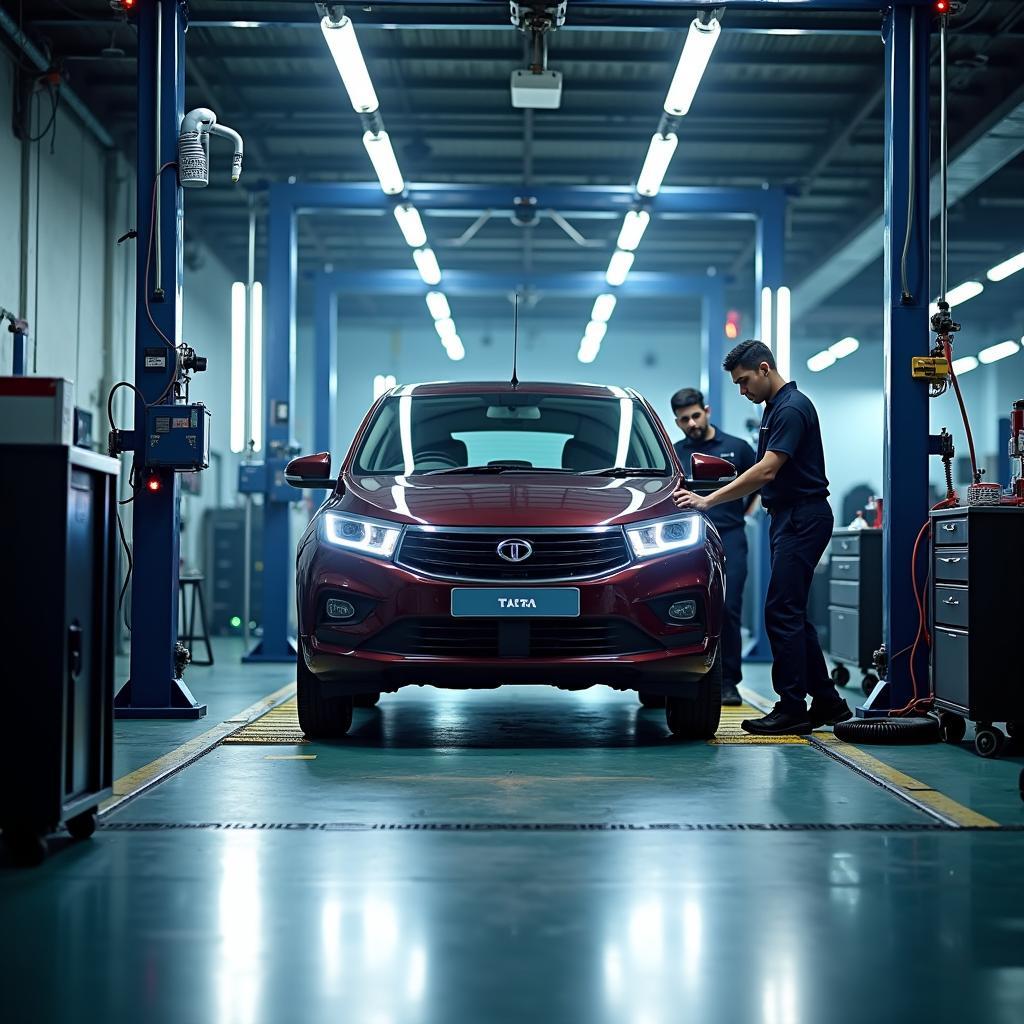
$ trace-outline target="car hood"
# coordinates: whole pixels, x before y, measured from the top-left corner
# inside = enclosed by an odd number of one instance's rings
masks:
[[[677,479],[637,477],[617,479],[516,474],[497,477],[453,477],[413,478],[389,476],[345,478],[345,491],[338,507],[354,513],[410,523],[451,526],[548,527],[570,527],[612,525],[646,519],[676,511],[670,497]]]

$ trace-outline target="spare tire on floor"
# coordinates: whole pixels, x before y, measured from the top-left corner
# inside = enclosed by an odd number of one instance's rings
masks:
[[[851,719],[834,726],[834,735],[843,741],[860,744],[878,744],[903,745],[939,742],[940,738],[939,722],[929,716],[917,717],[869,719]]]

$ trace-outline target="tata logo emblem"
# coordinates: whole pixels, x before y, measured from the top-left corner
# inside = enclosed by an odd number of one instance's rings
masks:
[[[508,539],[501,542],[497,547],[497,553],[500,558],[508,562],[517,563],[523,562],[533,554],[533,546],[527,541],[520,539]]]

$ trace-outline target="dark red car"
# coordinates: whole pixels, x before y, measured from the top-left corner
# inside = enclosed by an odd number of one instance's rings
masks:
[[[663,427],[645,400],[634,391],[612,386],[490,383],[427,383],[395,388],[376,402],[365,419],[336,480],[331,478],[329,453],[307,456],[291,461],[285,476],[294,486],[333,488],[299,542],[297,560],[299,654],[296,662],[300,726],[309,737],[342,737],[350,727],[354,707],[372,707],[383,693],[410,684],[489,689],[504,683],[536,683],[576,689],[599,683],[638,692],[645,706],[666,706],[669,729],[680,738],[709,739],[719,723],[721,672],[718,650],[724,597],[723,549],[715,528],[700,514],[677,510],[670,495],[683,473]],[[720,481],[735,473],[730,464],[697,456],[689,478]]]

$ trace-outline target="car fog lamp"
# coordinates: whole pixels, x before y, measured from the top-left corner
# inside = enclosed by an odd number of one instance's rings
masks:
[[[684,621],[693,619],[696,614],[696,600],[681,600],[673,603],[668,610],[668,615],[670,619]]]
[[[348,601],[340,599],[329,599],[326,604],[326,613],[329,618],[336,619],[348,619],[355,615],[355,607]]]

